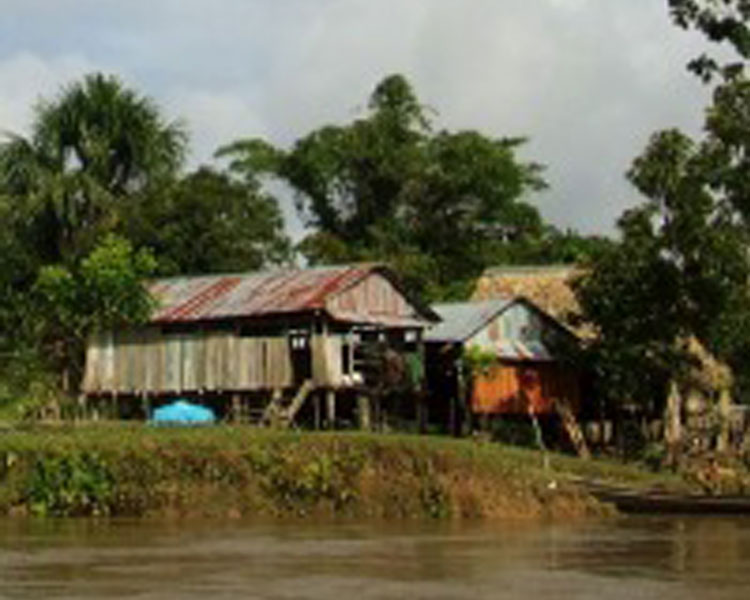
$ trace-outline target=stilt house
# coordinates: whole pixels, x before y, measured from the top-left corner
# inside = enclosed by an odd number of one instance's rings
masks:
[[[356,265],[234,275],[212,275],[154,280],[148,288],[159,304],[149,323],[142,327],[97,333],[88,342],[83,390],[92,403],[118,403],[120,414],[148,414],[151,403],[178,396],[197,397],[224,413],[244,415],[254,410],[267,420],[276,418],[290,422],[302,407],[308,395],[326,398],[326,418],[332,426],[336,419],[336,401],[362,385],[358,350],[362,345],[378,340],[398,350],[419,345],[425,328],[439,319],[433,311],[407,295],[390,269],[379,265]],[[320,422],[320,405],[316,404],[316,420]]]
[[[560,352],[578,342],[576,336],[559,322],[526,298],[508,297],[478,302],[439,304],[432,307],[442,320],[426,334],[428,365],[428,379],[433,396],[449,395],[438,404],[450,407],[448,419],[456,427],[462,400],[472,416],[487,415],[542,415],[556,412],[555,401],[563,400],[575,409],[580,405],[579,375],[560,360]],[[461,363],[471,354],[485,357],[483,368],[474,371],[471,383],[462,380]]]

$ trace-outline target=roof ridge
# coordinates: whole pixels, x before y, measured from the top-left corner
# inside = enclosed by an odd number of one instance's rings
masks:
[[[153,283],[160,282],[168,282],[178,280],[188,280],[218,278],[237,277],[242,278],[256,276],[264,276],[279,275],[295,273],[306,271],[325,271],[346,270],[354,268],[370,268],[374,269],[385,265],[383,263],[371,262],[357,262],[355,263],[350,263],[331,265],[317,265],[309,267],[282,267],[262,269],[247,271],[221,272],[211,273],[177,274],[164,277],[156,277],[148,280]]]
[[[531,265],[501,265],[489,267],[484,270],[483,275],[488,275],[504,273],[532,273],[555,272],[573,271],[581,268],[580,264],[563,264]]]

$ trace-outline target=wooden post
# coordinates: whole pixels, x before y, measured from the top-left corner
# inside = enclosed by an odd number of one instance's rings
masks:
[[[428,409],[425,394],[420,390],[417,394],[417,411],[418,431],[421,436],[427,432],[428,416]]]
[[[150,416],[150,408],[149,404],[148,393],[144,391],[141,394],[141,403],[142,411],[144,416],[144,420],[148,420]]]
[[[458,413],[458,400],[455,394],[451,394],[449,402],[449,431],[450,435],[454,437],[458,437],[460,433]]]
[[[730,443],[730,423],[731,401],[731,396],[729,388],[725,387],[720,390],[719,403],[720,431],[717,441],[717,451],[721,453],[725,453],[729,451]]]
[[[362,430],[367,431],[371,430],[372,424],[370,398],[362,394],[362,395],[357,395],[359,428]]]
[[[76,420],[79,421],[85,421],[87,418],[87,396],[84,392],[78,396],[78,414]]]
[[[321,397],[319,392],[315,392],[313,395],[314,419],[314,426],[315,430],[321,430]]]
[[[465,375],[463,361],[461,360],[462,348],[459,344],[453,347],[456,349],[457,355],[454,361],[454,367],[456,374],[456,389],[457,403],[458,407],[461,412],[461,425],[465,432],[469,435],[473,434],[474,424],[473,412],[470,398],[468,393],[469,389]]]
[[[242,415],[241,398],[239,394],[233,394],[231,399],[232,405],[231,411],[232,417],[232,421],[235,423],[239,423],[242,419]]]
[[[284,416],[282,407],[283,391],[281,388],[274,388],[272,392],[270,403],[271,411],[271,421],[270,425],[274,428],[279,427]],[[287,421],[286,425],[291,425]]]
[[[336,421],[336,394],[335,390],[331,389],[327,389],[325,393],[326,399],[326,408],[327,428],[332,430],[335,429]]]
[[[673,468],[678,466],[681,452],[680,449],[682,438],[681,403],[681,397],[676,383],[673,381],[670,383],[665,412],[665,439],[667,450],[668,462]]]

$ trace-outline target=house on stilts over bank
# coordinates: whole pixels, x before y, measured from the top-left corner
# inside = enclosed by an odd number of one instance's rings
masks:
[[[636,399],[630,398],[613,398],[611,392],[605,396],[592,385],[593,379],[590,374],[583,374],[581,397],[585,399],[580,406],[579,419],[585,423],[589,442],[605,446],[630,436],[634,427],[640,431],[636,438],[660,440],[665,427],[676,427],[677,432],[670,433],[667,437],[690,439],[693,447],[727,447],[731,438],[735,447],[747,436],[746,431],[750,430],[750,419],[746,410],[736,405],[732,405],[727,393],[731,383],[731,376],[726,367],[715,359],[694,337],[684,341],[693,360],[693,366],[678,386],[669,386],[670,394],[667,398],[667,386],[662,390],[655,389],[652,397]],[[487,269],[478,280],[472,299],[478,302],[511,296],[523,296],[560,322],[570,322],[570,317],[581,313],[573,288],[574,281],[586,272],[579,265],[545,265],[541,266],[504,266]],[[585,343],[595,340],[597,333],[591,326],[578,326],[571,330]],[[676,425],[669,425],[675,416],[684,412],[684,432],[679,417]],[[669,409],[669,404],[676,401],[683,409]],[[678,389],[680,398],[673,398]]]
[[[338,421],[357,421],[367,427],[371,408],[365,391],[373,348],[387,349],[391,354],[421,362],[423,330],[440,319],[435,313],[405,292],[392,271],[381,265],[366,264],[232,275],[209,275],[155,280],[148,286],[158,305],[150,321],[143,326],[96,333],[88,342],[83,390],[91,411],[138,419],[149,415],[154,406],[178,397],[188,397],[211,407],[222,417],[284,425],[302,417],[316,426],[334,427]]]
[[[557,418],[561,405],[577,414],[581,406],[580,374],[563,360],[578,341],[576,335],[528,299],[516,295],[482,301],[433,305],[442,322],[426,333],[427,377],[431,398],[431,412],[442,406],[449,413],[443,417],[455,434],[464,427],[462,421],[470,419],[472,427],[487,427],[492,421],[500,418],[528,422],[530,415],[536,419]]]

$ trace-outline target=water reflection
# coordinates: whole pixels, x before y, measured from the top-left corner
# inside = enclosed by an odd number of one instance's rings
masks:
[[[750,519],[631,519],[586,525],[371,523],[366,524],[258,523],[176,523],[64,521],[0,521],[0,598],[189,598],[210,595],[216,598],[369,598],[579,598],[746,599],[750,585]]]

